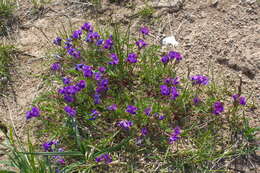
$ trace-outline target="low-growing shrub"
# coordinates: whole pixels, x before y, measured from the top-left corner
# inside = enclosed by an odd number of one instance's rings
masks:
[[[252,143],[256,129],[252,128],[248,125],[249,117],[244,117],[244,111],[250,105],[240,91],[233,89],[229,86],[220,85],[207,74],[190,75],[190,72],[180,77],[178,71],[181,62],[186,59],[177,51],[162,52],[160,46],[146,43],[150,30],[146,27],[141,27],[137,38],[130,38],[130,31],[124,32],[116,26],[110,31],[97,32],[91,23],[85,23],[80,29],[76,30],[68,37],[57,37],[54,41],[58,53],[51,64],[49,78],[52,89],[36,99],[32,107],[26,114],[27,123],[37,122],[36,139],[45,139],[40,147],[23,154],[32,155],[39,155],[47,160],[46,171],[54,170],[62,172],[162,172],[201,172],[227,169],[224,164],[236,157],[254,153],[255,147]],[[34,167],[38,166],[34,161]],[[38,165],[42,168],[42,163]]]

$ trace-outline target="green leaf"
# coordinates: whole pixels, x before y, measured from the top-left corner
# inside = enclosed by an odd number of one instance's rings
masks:
[[[80,152],[74,151],[68,151],[66,152],[20,152],[18,153],[25,154],[35,155],[50,156],[83,156],[85,155]]]

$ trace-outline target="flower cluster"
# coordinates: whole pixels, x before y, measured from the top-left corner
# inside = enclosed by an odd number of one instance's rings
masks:
[[[149,33],[149,28],[145,26],[140,28],[140,33],[144,35],[148,35]]]
[[[218,115],[224,111],[224,106],[222,102],[218,101],[214,103],[213,108],[213,114]]]
[[[109,64],[112,65],[117,65],[119,62],[119,60],[116,54],[113,53],[111,54],[110,55],[111,61],[107,63]]]
[[[132,105],[128,105],[130,106],[127,106],[126,112],[127,112],[131,114],[136,114],[136,112],[138,109],[138,108]]]
[[[58,141],[56,140],[53,140],[45,142],[42,144],[42,146],[45,152],[53,152],[55,147],[58,143]]]
[[[139,48],[137,49],[141,49],[147,46],[148,45],[144,40],[140,39],[141,40],[136,41],[136,46]]]
[[[183,60],[182,59],[182,55],[180,53],[173,51],[169,51],[171,52],[167,52],[169,53],[167,54],[163,56],[162,55],[161,62],[164,64],[166,64],[171,61],[175,59],[177,61]]]
[[[58,90],[58,93],[64,96],[64,99],[65,101],[71,103],[69,102],[74,102],[75,99],[74,98],[75,95],[86,87],[86,81],[84,80],[80,80],[79,82],[74,85],[72,85],[66,86]],[[63,77],[63,83],[65,84],[69,84],[71,83],[70,79],[66,78],[64,79]]]
[[[89,116],[91,117],[87,120],[95,120],[100,114],[100,112],[96,110],[92,110],[91,114]]]
[[[33,108],[31,110],[26,112],[26,119],[28,120],[32,118],[33,117],[39,117],[40,116],[40,112],[39,108],[35,107],[31,107]]]
[[[126,61],[130,63],[137,63],[138,62],[137,57],[138,57],[136,53],[130,53],[127,58]]]
[[[209,81],[208,77],[201,75],[197,75],[193,76],[190,78],[192,82],[193,85],[206,85],[210,82]]]
[[[180,127],[179,128],[178,126],[174,128],[169,138],[169,143],[172,144],[178,140],[180,139],[181,130]]]
[[[64,110],[69,116],[74,117],[76,114],[77,113],[76,110],[69,106],[65,106],[64,109]]]
[[[156,112],[152,114],[152,108],[150,107],[144,109],[144,114],[150,117],[152,116],[157,119],[160,120],[162,120],[166,118],[166,116],[161,114],[157,112]]]
[[[118,126],[125,129],[125,130],[129,130],[130,127],[134,125],[133,124],[131,121],[125,120],[121,120],[123,121],[118,122]]]
[[[170,85],[176,85],[180,84],[180,78],[179,77],[171,78],[169,77],[164,79],[164,83]]]
[[[233,95],[232,96],[233,100],[241,105],[244,105],[242,106],[246,105],[246,98],[243,96],[237,95],[239,94],[235,94]]]
[[[59,62],[55,62],[57,63],[53,63],[51,66],[51,70],[56,71],[60,70],[61,68],[61,66]]]
[[[166,85],[162,85],[160,86],[161,92],[161,94],[164,96],[170,96],[171,101],[172,100],[175,100],[179,95],[179,93],[176,87],[174,86],[169,87]]]
[[[107,109],[111,111],[116,111],[117,109],[117,105],[115,104],[113,104],[107,107]]]
[[[63,50],[62,58],[57,58],[56,62],[51,65],[52,75],[58,76],[58,80],[61,85],[56,93],[59,106],[53,105],[54,108],[66,115],[66,121],[69,126],[74,129],[79,126],[78,134],[84,141],[82,145],[88,144],[94,142],[103,149],[103,145],[98,144],[104,137],[111,136],[114,138],[109,145],[121,140],[127,135],[136,139],[138,145],[153,139],[155,135],[163,135],[165,140],[163,144],[167,143],[173,144],[181,138],[181,129],[187,128],[186,120],[190,120],[190,115],[194,115],[201,114],[209,116],[219,115],[224,112],[224,102],[217,101],[214,94],[209,98],[202,92],[208,88],[209,79],[207,76],[197,75],[186,78],[178,77],[174,68],[184,57],[178,52],[174,51],[170,51],[162,56],[158,56],[157,46],[147,49],[148,45],[144,39],[150,32],[147,27],[141,27],[139,38],[126,45],[121,39],[119,35],[108,35],[105,37],[100,33],[96,32],[92,24],[87,22],[78,29],[69,34],[69,38],[62,38],[58,37],[52,42]],[[41,144],[45,152],[62,152],[65,150],[57,147],[58,141],[52,140]],[[112,162],[112,157],[108,154],[102,154],[98,156],[94,152],[96,162],[100,162],[108,164]],[[40,110],[36,107],[34,107],[26,113],[26,119],[40,116]],[[246,98],[236,94],[232,96],[236,107],[237,104],[246,105]],[[61,165],[65,164],[65,160],[59,156],[55,156],[51,158]],[[182,122],[181,127],[177,126],[168,135],[164,135],[172,125]],[[90,129],[88,135],[92,137],[86,139],[84,133],[85,129]],[[61,117],[58,121],[54,121],[59,125],[63,122]],[[77,133],[72,130],[70,132],[64,131],[64,134],[69,133]],[[42,109],[44,115],[49,109]],[[203,121],[204,116],[201,116],[199,123]],[[67,147],[72,150],[73,145]],[[188,118],[183,121],[182,117]],[[53,115],[53,120],[57,117]],[[205,85],[203,89],[201,85]],[[224,98],[217,96],[223,100]],[[189,129],[186,133],[190,133]]]
[[[58,144],[60,143],[56,140],[52,140],[50,141],[45,142],[42,144],[42,148],[43,148],[45,152],[53,152],[57,151],[60,152],[64,152],[64,150],[65,149],[61,148],[56,149]],[[56,163],[63,165],[65,164],[65,162],[64,158],[58,155],[56,156],[54,156],[52,157]]]
[[[95,161],[98,162],[103,162],[107,164],[111,163],[112,161],[112,157],[108,154],[101,154],[100,156],[95,158]]]

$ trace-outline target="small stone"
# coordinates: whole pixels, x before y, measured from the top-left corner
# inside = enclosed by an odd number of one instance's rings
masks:
[[[176,40],[174,36],[168,36],[170,37],[166,37],[162,40],[162,44],[164,45],[168,45],[177,46],[179,44]]]
[[[210,3],[210,7],[212,7],[216,8],[219,2],[218,0],[212,0],[211,5]]]

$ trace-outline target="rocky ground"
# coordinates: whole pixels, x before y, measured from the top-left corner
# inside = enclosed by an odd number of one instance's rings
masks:
[[[139,0],[122,1],[120,4],[104,1],[100,4],[95,4],[86,0],[54,0],[41,6],[36,6],[28,0],[17,1],[17,2],[17,8],[15,16],[19,22],[15,23],[16,28],[9,32],[9,38],[2,38],[6,42],[14,44],[20,52],[16,55],[14,66],[12,70],[12,90],[6,96],[1,98],[0,119],[7,124],[14,126],[18,136],[22,136],[23,128],[26,124],[25,113],[34,98],[44,89],[42,80],[39,76],[47,73],[49,67],[46,63],[48,59],[46,55],[51,55],[52,39],[64,32],[64,28],[71,29],[78,27],[84,22],[90,21],[104,26],[109,23],[118,23],[126,26],[131,24],[134,33],[142,25],[146,25],[150,27],[152,32],[150,38],[151,43],[161,44],[164,37],[169,36],[174,36],[179,44],[174,49],[184,54],[183,68],[179,72],[186,74],[189,69],[192,74],[209,74],[213,71],[217,80],[224,79],[236,87],[241,76],[243,83],[243,94],[249,97],[255,103],[256,109],[247,113],[253,118],[252,125],[259,126],[260,80],[260,2],[255,0],[150,0],[146,2]],[[147,13],[143,12],[145,8],[149,9]]]

